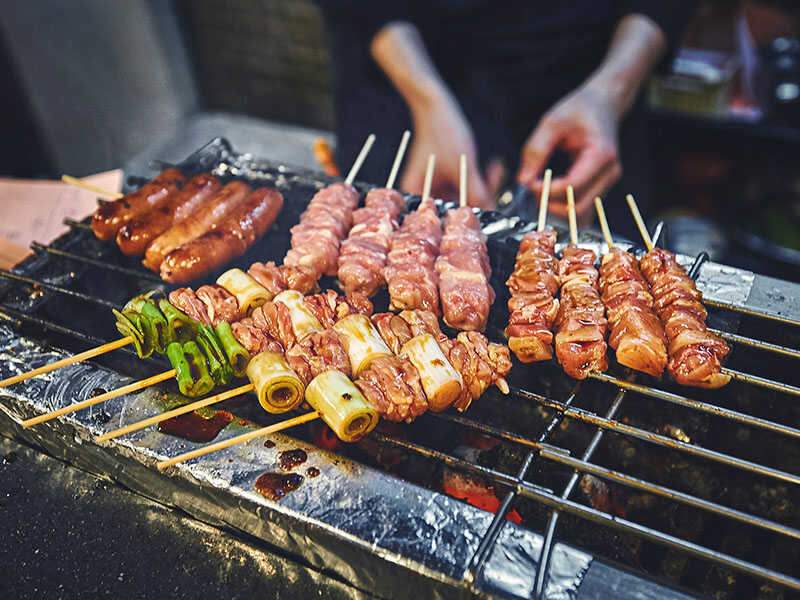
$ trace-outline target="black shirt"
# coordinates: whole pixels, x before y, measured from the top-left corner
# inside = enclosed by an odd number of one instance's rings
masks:
[[[403,129],[411,125],[406,106],[371,57],[368,44],[381,27],[393,21],[408,21],[417,26],[437,70],[461,103],[475,133],[483,159],[497,155],[506,157],[512,168],[523,143],[544,111],[587,78],[603,59],[616,25],[623,16],[636,13],[646,15],[662,29],[671,43],[675,42],[697,3],[690,0],[663,1],[651,0],[574,0],[569,2],[528,0],[430,0],[411,2],[340,0],[318,0],[327,21],[328,38],[333,58],[337,127],[337,160],[343,168],[351,162],[367,134],[373,130],[382,138],[364,168],[365,179],[378,182],[389,167],[394,147]]]

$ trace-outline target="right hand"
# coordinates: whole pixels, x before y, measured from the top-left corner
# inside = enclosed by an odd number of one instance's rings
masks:
[[[468,175],[467,180],[467,200],[469,205],[484,208],[491,208],[493,203],[477,162],[477,151],[472,131],[465,117],[454,99],[447,99],[433,103],[424,110],[414,111],[414,138],[400,184],[401,189],[408,193],[421,194],[429,155],[434,154],[436,158],[434,177],[431,188],[431,196],[458,201],[459,185],[459,163],[461,154],[466,154]]]

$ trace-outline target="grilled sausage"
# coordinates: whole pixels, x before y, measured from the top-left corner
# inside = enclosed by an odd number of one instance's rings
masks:
[[[178,169],[168,169],[158,175],[153,180],[136,191],[126,195],[114,201],[99,207],[93,216],[91,226],[93,231],[98,238],[104,241],[109,241],[113,239],[121,228],[135,217],[162,204],[185,183],[186,178]]]
[[[215,224],[220,222],[233,210],[243,202],[251,191],[251,187],[241,181],[232,181],[223,187],[211,200],[185,220],[172,226],[153,241],[146,250],[143,264],[157,273],[165,256],[175,249],[201,236]]]
[[[221,222],[201,236],[169,253],[161,264],[161,278],[170,283],[180,283],[194,280],[244,254],[249,247],[264,235],[279,213],[283,204],[283,196],[274,188],[261,188],[252,192],[242,204],[233,211]]]
[[[211,174],[204,173],[193,177],[182,190],[169,196],[166,202],[158,207],[137,216],[120,229],[117,235],[117,243],[124,254],[131,256],[142,256],[148,244],[174,224],[182,221],[195,212],[214,195],[222,185],[218,178]]]

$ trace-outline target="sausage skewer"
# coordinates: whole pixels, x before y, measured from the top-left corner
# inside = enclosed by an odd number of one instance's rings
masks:
[[[593,266],[597,256],[593,251],[580,248],[577,244],[577,227],[573,188],[568,185],[567,194],[571,243],[562,252],[562,257],[559,263],[559,277],[561,281],[561,293],[559,313],[555,322],[555,351],[559,362],[567,374],[578,379],[585,379],[590,372],[604,372],[608,366],[606,354],[607,346],[605,340],[608,322],[605,317],[605,310],[598,291],[598,270]]]
[[[616,351],[617,360],[620,364],[657,377],[661,375],[667,363],[666,338],[660,321],[653,309],[654,302],[647,283],[640,272],[637,259],[633,255],[614,246],[601,199],[597,197],[595,203],[598,217],[609,252],[601,257],[600,284],[601,296],[607,312],[610,328],[608,345]]]
[[[485,238],[478,219],[467,203],[467,166],[466,155],[462,154],[460,162],[460,206],[447,212],[445,219],[444,234],[441,241],[439,255],[435,263],[435,269],[439,277],[439,292],[444,322],[452,328],[467,331],[483,331],[486,326],[491,305],[495,298],[495,294],[489,282],[491,272]]]
[[[640,269],[650,285],[650,289],[655,302],[655,309],[660,319],[669,342],[667,370],[673,379],[680,384],[714,389],[725,385],[730,381],[730,375],[723,370],[722,361],[730,350],[723,339],[709,331],[706,326],[706,311],[702,304],[702,295],[683,267],[679,265],[672,253],[654,246],[632,196],[628,195],[626,199],[630,208],[648,251],[640,261]]]

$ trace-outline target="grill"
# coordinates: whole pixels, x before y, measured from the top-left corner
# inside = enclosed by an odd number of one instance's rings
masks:
[[[101,447],[90,441],[92,436],[162,410],[168,394],[153,390],[114,400],[30,431],[19,428],[18,418],[72,403],[99,388],[111,389],[165,367],[163,359],[138,360],[128,348],[3,391],[0,430],[206,521],[235,529],[378,596],[561,598],[723,595],[727,597],[786,597],[800,589],[800,443],[797,360],[800,356],[800,289],[796,285],[713,263],[704,255],[681,258],[704,293],[711,326],[735,348],[727,364],[733,383],[715,392],[682,388],[613,366],[579,384],[563,376],[556,365],[514,365],[509,397],[490,390],[465,413],[428,414],[409,427],[376,429],[365,444],[326,452],[306,443],[314,434],[304,429],[274,437],[274,450],[256,442],[208,456],[164,476],[153,468],[154,461],[183,451],[185,441],[144,431]],[[158,277],[93,237],[86,222],[67,221],[70,231],[48,246],[33,244],[34,255],[11,272],[0,272],[0,378],[55,360],[63,350],[76,351],[113,339],[112,309],[145,289],[164,286]],[[275,228],[236,264],[281,257],[289,245],[288,230],[314,192],[331,181],[324,176],[234,152],[225,140],[216,139],[177,166],[189,172],[205,171],[278,187],[287,201]],[[479,214],[489,239],[494,288],[498,293],[486,335],[499,341],[507,319],[505,280],[512,267],[519,240],[532,224],[491,212]],[[253,480],[274,462],[277,451],[302,446],[323,472],[275,504],[253,492]],[[442,494],[442,479],[464,482],[498,498],[494,515]],[[233,429],[278,421],[239,399],[222,406],[236,416]],[[601,239],[584,233],[580,244],[600,251]],[[464,441],[471,439],[492,440],[487,449]],[[386,309],[387,297],[378,294],[375,310]],[[410,209],[420,199],[408,197]]]

